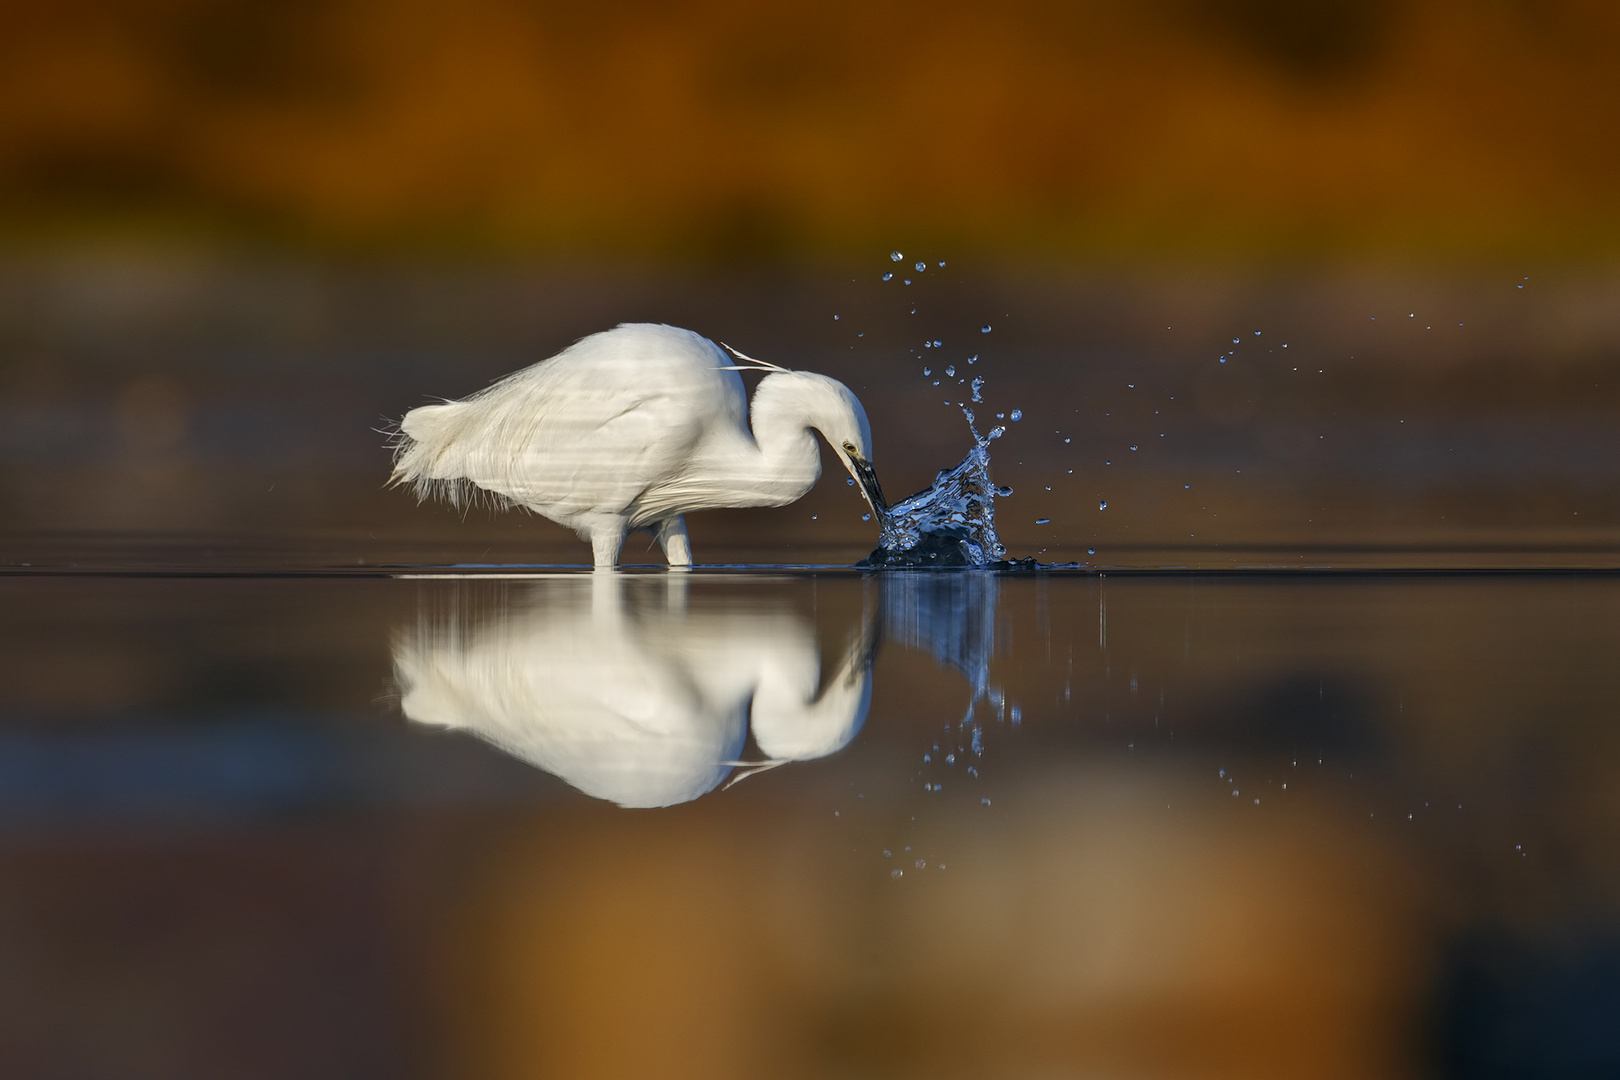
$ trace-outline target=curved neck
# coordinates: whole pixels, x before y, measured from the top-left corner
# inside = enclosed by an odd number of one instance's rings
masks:
[[[753,482],[754,493],[771,505],[782,505],[796,500],[809,491],[821,474],[820,456],[809,415],[803,407],[786,395],[761,394],[756,390],[749,422],[760,454]]]

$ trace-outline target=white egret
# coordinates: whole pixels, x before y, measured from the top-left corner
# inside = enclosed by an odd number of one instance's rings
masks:
[[[653,531],[671,565],[690,566],[692,559],[683,513],[704,508],[786,505],[805,495],[821,475],[814,430],[826,438],[877,514],[883,510],[883,497],[871,465],[871,435],[864,409],[851,390],[832,378],[731,356],[697,333],[661,324],[627,324],[581,339],[552,358],[520,371],[465,399],[412,409],[400,422],[392,484],[412,484],[420,500],[438,493],[456,505],[482,491],[503,505],[522,506],[570,528],[591,543],[596,567],[615,566],[627,532]],[[751,417],[738,369],[768,371],[754,393]]]

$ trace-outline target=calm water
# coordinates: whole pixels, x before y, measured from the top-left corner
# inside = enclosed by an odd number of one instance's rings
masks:
[[[906,286],[885,251],[841,269],[345,264],[238,258],[8,254],[0,265],[0,1076],[85,1078],[346,1077],[1539,1077],[1620,1075],[1620,472],[1620,337],[1609,270],[1262,271],[975,267],[954,256]],[[1010,558],[1086,564],[1090,574],[856,573],[880,531],[831,459],[812,494],[787,508],[691,514],[698,561],[801,567],[598,576],[534,566],[581,561],[587,548],[543,519],[423,506],[383,486],[390,460],[378,428],[434,395],[458,397],[624,319],[668,320],[772,361],[840,377],[863,399],[888,495],[923,489],[944,465],[970,458],[900,524],[919,534],[945,525]],[[974,456],[962,406],[996,439],[993,470]],[[627,563],[662,562],[633,543]]]
[[[1613,1016],[1620,1012],[1620,578],[1605,576],[994,576],[982,573],[698,573],[509,577],[0,577],[0,1072],[12,1076],[807,1076],[1601,1076],[1620,1063]]]

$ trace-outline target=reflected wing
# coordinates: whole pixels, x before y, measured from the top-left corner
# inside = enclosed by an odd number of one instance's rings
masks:
[[[395,646],[394,659],[405,714],[414,721],[463,729],[560,778],[589,795],[633,807],[665,806],[694,799],[718,785],[741,750],[747,733],[739,701],[726,708],[704,698],[680,669],[670,667],[656,651],[647,649],[632,627],[604,625],[578,606],[528,612],[465,637],[456,626],[410,635]]]

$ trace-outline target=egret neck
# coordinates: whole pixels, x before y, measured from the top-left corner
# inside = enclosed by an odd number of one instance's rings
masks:
[[[758,467],[740,480],[762,504],[781,505],[792,502],[808,492],[820,476],[820,456],[813,432],[818,431],[825,437],[870,500],[872,496],[862,474],[870,472],[870,431],[864,412],[855,396],[838,381],[815,373],[794,371],[770,374],[760,382],[753,397],[750,422],[758,452]]]

